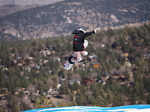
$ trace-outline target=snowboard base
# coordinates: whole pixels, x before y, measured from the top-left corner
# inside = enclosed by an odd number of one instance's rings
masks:
[[[70,64],[68,61],[68,60],[64,63],[63,67],[64,65],[64,69],[69,70],[70,70],[73,65],[74,64]]]

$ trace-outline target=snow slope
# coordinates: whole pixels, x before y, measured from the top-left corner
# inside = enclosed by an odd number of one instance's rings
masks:
[[[150,112],[150,105],[129,105],[127,106],[111,107],[104,107],[88,106],[75,106],[67,107],[51,108],[35,109],[31,110],[23,111],[24,112]]]

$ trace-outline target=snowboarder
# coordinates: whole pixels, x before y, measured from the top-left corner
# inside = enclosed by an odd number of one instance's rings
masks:
[[[85,48],[88,46],[88,42],[89,41],[85,40],[85,37],[89,36],[99,31],[100,29],[101,28],[97,28],[94,30],[89,32],[85,32],[82,28],[80,28],[75,30],[71,33],[74,35],[73,45],[73,49],[74,53],[70,56],[64,65],[64,67],[67,71],[68,70],[72,67],[75,62],[79,62],[82,61],[82,57],[81,55],[85,56],[89,53],[86,51],[85,52]]]

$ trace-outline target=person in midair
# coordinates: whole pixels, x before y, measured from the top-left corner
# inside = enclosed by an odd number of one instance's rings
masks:
[[[76,29],[71,33],[74,35],[73,44],[73,51],[74,51],[72,55],[68,58],[68,61],[64,64],[64,68],[68,70],[70,69],[75,62],[79,62],[82,61],[82,56],[86,56],[88,53],[89,52],[85,51],[86,46],[87,48],[88,42],[89,41],[85,40],[86,37],[91,35],[99,31],[100,29],[101,28],[96,28],[95,30],[88,32],[86,32],[81,28],[77,29]]]

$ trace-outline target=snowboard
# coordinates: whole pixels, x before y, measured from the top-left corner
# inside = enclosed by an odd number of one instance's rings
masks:
[[[69,70],[70,70],[73,65],[74,64],[69,63],[68,59],[64,64],[63,67],[64,65],[64,69]],[[86,40],[84,40],[84,45],[83,43],[84,49],[88,46],[88,41]]]
[[[73,65],[74,64],[70,64],[68,60],[64,63],[63,67],[64,65],[64,69],[69,70],[70,70]]]

